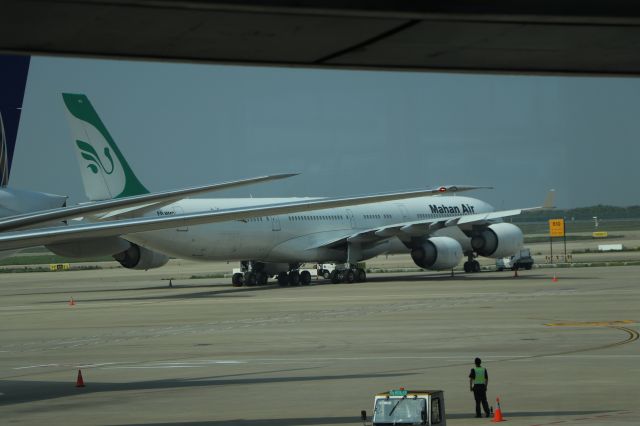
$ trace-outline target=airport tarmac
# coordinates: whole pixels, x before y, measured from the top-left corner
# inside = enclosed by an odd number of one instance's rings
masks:
[[[0,274],[0,416],[3,424],[161,425],[359,425],[359,410],[371,411],[373,393],[400,387],[444,389],[448,425],[489,424],[489,419],[474,419],[474,404],[467,377],[474,357],[481,356],[489,373],[489,399],[493,406],[498,395],[508,425],[636,425],[640,423],[640,355],[638,338],[639,284],[640,266],[532,270],[521,272],[517,279],[509,271],[450,276],[436,273],[371,274],[367,283],[296,287],[232,288],[226,279],[175,279],[171,288],[161,278],[189,276],[180,265],[173,264],[155,271],[106,270]],[[75,388],[77,369],[82,368],[85,388]]]

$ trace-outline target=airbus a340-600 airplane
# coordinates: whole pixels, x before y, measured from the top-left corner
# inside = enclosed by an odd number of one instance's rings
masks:
[[[354,265],[358,262],[384,253],[410,253],[415,263],[422,268],[438,270],[454,268],[466,254],[465,271],[472,272],[479,269],[475,256],[500,257],[514,253],[522,246],[522,232],[514,225],[500,222],[502,218],[519,214],[523,211],[550,207],[553,201],[549,196],[543,206],[497,212],[487,203],[473,198],[444,195],[481,188],[470,186],[446,186],[426,190],[333,199],[313,198],[293,198],[179,199],[202,191],[204,187],[151,195],[134,174],[86,96],[71,94],[62,94],[69,118],[86,194],[92,202],[85,205],[18,216],[0,220],[0,230],[9,230],[0,234],[0,250],[15,249],[44,244],[56,253],[73,256],[111,254],[126,268],[147,269],[163,266],[170,256],[202,260],[236,260],[246,266],[245,273],[233,275],[233,285],[265,284],[270,276],[276,276],[281,285],[308,283],[311,277],[298,269],[303,262],[343,262],[348,266],[331,276],[334,281],[365,281],[365,272]],[[68,219],[84,215],[81,223],[61,227],[13,230],[39,226],[45,221]],[[285,177],[290,175],[277,175],[251,180],[222,184],[222,188],[249,182]]]
[[[167,255],[134,243],[122,236],[166,229],[182,232],[189,226],[241,220],[245,222],[268,220],[282,214],[302,213],[324,208],[335,208],[436,194],[443,189],[439,189],[328,199],[282,199],[258,203],[247,200],[213,209],[208,205],[201,211],[183,213],[176,202],[192,195],[289,177],[293,174],[273,175],[150,194],[134,175],[86,97],[78,95],[64,95],[65,102],[73,118],[78,137],[74,139],[82,167],[90,177],[102,179],[97,186],[89,179],[85,182],[91,202],[75,206],[65,207],[66,197],[0,187],[0,257],[26,247],[45,245],[56,253],[76,257],[111,254],[127,268],[146,269],[161,266],[168,261]],[[8,177],[26,79],[28,59],[14,56],[9,62],[9,67],[0,61],[0,66],[3,77],[11,75],[10,79],[0,78],[0,83],[8,82],[0,94],[0,112],[10,126],[5,139],[4,126],[0,127],[3,138],[1,165],[2,177]],[[17,64],[19,73],[5,73]],[[191,237],[193,242],[196,232],[192,232]]]
[[[149,232],[128,232],[121,237],[131,246],[115,255],[123,265],[133,267],[140,264],[149,267],[164,265],[167,258],[158,254],[201,260],[242,261],[247,271],[233,276],[233,284],[265,284],[270,276],[277,276],[280,284],[309,283],[309,273],[298,273],[299,266],[306,262],[341,262],[351,266],[332,275],[333,280],[364,281],[366,272],[355,267],[355,263],[386,253],[410,253],[415,263],[425,269],[442,270],[454,268],[466,254],[465,271],[474,272],[480,270],[475,256],[501,257],[513,254],[523,245],[523,234],[517,226],[500,221],[505,217],[519,214],[523,211],[551,207],[552,193],[542,207],[501,211],[478,199],[446,194],[478,187],[451,186],[438,188],[401,199],[381,200],[339,205],[322,205],[326,200],[314,198],[242,198],[186,199],[146,211],[127,210],[92,219],[97,220],[130,218],[142,214],[164,218],[210,211],[217,212],[251,209],[258,213],[251,217],[238,216],[235,220],[192,226],[187,223],[177,227]],[[92,200],[104,200],[120,195],[139,195],[147,192],[125,160],[86,96],[63,93],[86,194]],[[269,210],[272,205],[308,205],[306,211]]]

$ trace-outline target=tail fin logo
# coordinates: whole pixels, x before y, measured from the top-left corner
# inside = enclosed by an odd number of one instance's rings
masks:
[[[112,174],[115,168],[114,162],[112,156],[108,147],[104,147],[104,155],[109,162],[110,169],[107,170],[96,150],[92,146],[86,142],[80,140],[76,140],[76,144],[80,150],[81,156],[86,160],[90,162],[87,166],[94,174],[98,174],[98,167],[100,167],[104,173],[108,175]]]
[[[137,178],[130,167],[89,100],[85,95],[77,94],[63,93],[62,97],[67,111],[72,133],[72,141],[81,170],[81,174],[86,193],[89,199],[93,201],[146,194],[148,191]]]

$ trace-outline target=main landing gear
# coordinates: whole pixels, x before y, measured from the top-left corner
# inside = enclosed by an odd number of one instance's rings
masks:
[[[280,272],[277,276],[277,281],[280,286],[290,286],[309,285],[312,278],[310,272],[306,270],[301,271],[297,270],[292,270],[288,272]]]
[[[275,276],[280,286],[291,286],[310,285],[312,281],[312,275],[309,269],[301,269],[301,264],[297,263],[289,264],[269,264],[253,261],[242,261],[240,267],[232,276],[232,284],[234,287],[251,286],[259,286],[268,284],[268,279]],[[364,264],[351,264],[348,263],[336,265],[335,269],[329,273],[326,269],[322,271],[322,276],[335,284],[340,283],[353,283],[366,281],[366,272],[362,266]],[[276,274],[278,268],[280,272]]]
[[[355,265],[349,265],[349,267],[344,269],[334,269],[330,274],[330,281],[335,284],[342,283],[366,282],[366,272],[364,269],[355,267]]]
[[[366,272],[363,268],[359,268],[355,265],[346,264],[341,267],[336,268],[328,274],[328,279],[335,284],[343,282],[348,283],[362,282],[366,281]],[[280,272],[277,277],[278,283],[282,286],[289,286],[310,285],[312,277],[311,274],[308,270],[293,269],[288,272]]]
[[[468,254],[468,261],[464,262],[463,267],[465,273],[475,273],[480,272],[481,269],[478,261],[474,259],[474,255],[470,254],[469,256]]]
[[[268,284],[269,275],[264,263],[252,261],[242,261],[240,264],[240,272],[237,272],[232,275],[232,284],[234,287],[249,286],[260,286]]]
[[[240,287],[244,285],[248,286],[267,285],[269,276],[264,272],[260,271],[256,272],[252,271],[247,271],[243,273],[234,273],[232,276],[232,285],[235,287]]]

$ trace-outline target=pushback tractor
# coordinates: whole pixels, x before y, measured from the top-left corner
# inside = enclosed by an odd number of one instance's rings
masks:
[[[446,425],[444,398],[444,392],[440,390],[407,390],[401,388],[396,390],[392,390],[376,394],[374,398],[374,404],[371,422],[372,426],[409,425]],[[361,419],[365,425],[369,424],[367,414],[364,409],[361,413]]]

